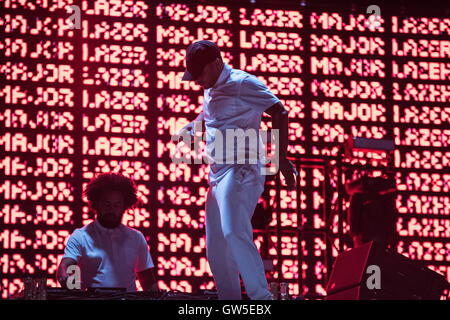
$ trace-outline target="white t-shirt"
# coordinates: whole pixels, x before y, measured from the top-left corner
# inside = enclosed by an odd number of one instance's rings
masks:
[[[83,289],[90,287],[123,287],[130,291],[136,291],[136,273],[150,268],[154,267],[147,243],[142,233],[137,230],[128,227],[122,224],[116,228],[112,229],[102,227],[96,219],[95,221],[81,228],[76,229],[69,238],[66,245],[63,258],[70,258],[76,261],[80,268],[81,272],[81,285]]]
[[[262,113],[267,109],[280,101],[258,78],[241,70],[233,69],[226,63],[217,81],[213,87],[204,91],[204,101],[203,108],[206,132],[206,153],[210,166],[209,183],[213,184],[219,181],[233,166],[245,164],[256,166],[259,171],[265,162],[263,142],[259,133]],[[227,129],[230,137],[239,134],[236,128],[249,138],[234,139],[227,139]]]

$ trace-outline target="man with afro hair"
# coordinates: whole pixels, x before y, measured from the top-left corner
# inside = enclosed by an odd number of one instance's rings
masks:
[[[66,245],[63,257],[58,267],[57,278],[62,287],[67,287],[69,275],[67,269],[73,265],[78,265],[80,272],[81,289],[92,287],[118,287],[125,288],[129,291],[136,291],[136,276],[144,290],[158,291],[153,262],[145,239],[142,233],[121,223],[125,211],[135,206],[138,200],[136,194],[136,186],[132,180],[120,174],[112,173],[104,173],[92,179],[84,190],[84,194],[87,198],[90,209],[96,213],[96,219],[89,224],[74,231],[69,238]]]

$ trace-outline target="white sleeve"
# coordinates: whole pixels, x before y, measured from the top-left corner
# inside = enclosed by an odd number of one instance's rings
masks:
[[[154,267],[154,266],[150,253],[147,243],[145,239],[145,238],[141,232],[138,233],[138,237],[139,245],[138,243],[139,250],[137,262],[135,269],[136,272],[140,272]]]
[[[65,247],[64,252],[63,258],[70,258],[78,262],[82,255],[82,232],[78,229],[76,229],[70,236]]]
[[[249,75],[242,80],[240,91],[240,97],[243,102],[248,105],[252,108],[257,112],[261,114],[270,107],[277,103],[281,102],[270,90],[269,88],[256,77],[252,75]]]

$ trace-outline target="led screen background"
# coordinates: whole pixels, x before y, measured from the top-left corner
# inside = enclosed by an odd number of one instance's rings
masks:
[[[232,66],[256,75],[278,96],[289,111],[290,155],[297,163],[300,174],[299,186],[293,193],[276,187],[273,179],[267,182],[272,218],[269,235],[255,232],[255,240],[265,259],[271,260],[276,267],[269,277],[289,282],[291,294],[325,294],[327,270],[340,245],[338,238],[327,239],[323,234],[307,233],[298,237],[299,216],[303,225],[318,229],[326,223],[328,202],[336,209],[337,190],[327,193],[327,173],[322,165],[308,163],[312,158],[335,164],[339,146],[350,136],[395,140],[394,164],[397,187],[397,251],[422,262],[450,279],[450,196],[449,150],[450,122],[450,19],[436,13],[411,13],[381,8],[381,26],[367,26],[366,6],[336,8],[331,6],[287,4],[281,9],[269,4],[217,3],[189,4],[178,2],[116,1],[12,1],[2,1],[1,34],[0,146],[1,154],[0,268],[3,299],[21,289],[23,275],[40,273],[48,277],[48,285],[56,286],[54,275],[68,237],[73,230],[93,220],[81,191],[93,176],[101,172],[121,172],[136,181],[143,206],[125,215],[124,223],[143,232],[158,270],[160,288],[191,292],[201,289],[213,289],[214,283],[206,258],[204,231],[208,168],[205,164],[174,164],[170,158],[175,145],[170,136],[201,112],[203,99],[199,85],[181,82],[186,47],[196,39],[214,40],[222,50],[224,60]],[[80,7],[80,29],[70,29],[66,20],[71,15],[64,10],[69,4]],[[332,215],[332,232],[337,233],[337,215]],[[264,116],[262,129],[270,127],[270,120]]]

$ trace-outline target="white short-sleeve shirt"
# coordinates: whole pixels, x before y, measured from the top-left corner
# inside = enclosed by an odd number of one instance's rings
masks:
[[[267,109],[280,101],[258,78],[244,71],[232,68],[224,62],[224,67],[218,79],[213,87],[205,90],[203,108],[206,132],[206,154],[211,168],[209,177],[210,185],[218,182],[228,170],[237,165],[243,165],[238,161],[237,153],[244,152],[245,164],[254,165],[258,167],[262,166],[264,157],[255,163],[249,162],[249,157],[254,151],[261,152],[262,142],[259,132],[261,124],[261,115]],[[236,138],[231,145],[230,140],[226,138],[228,129],[234,130],[241,129],[245,132],[250,129],[257,133],[257,146],[251,146],[247,143],[240,143]]]
[[[154,267],[147,243],[143,235],[140,231],[130,228],[122,224],[116,228],[112,229],[102,227],[96,219],[95,221],[81,228],[76,229],[69,238],[66,245],[63,258],[70,258],[76,261],[81,271],[81,284],[83,289],[90,287],[120,287],[125,288],[129,291],[136,291],[136,273],[150,268]]]

